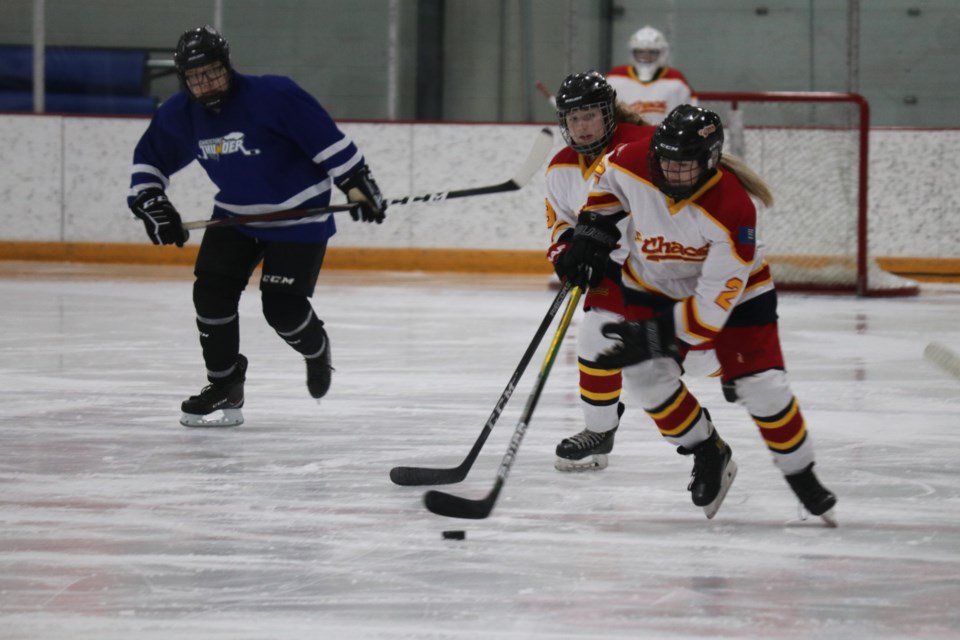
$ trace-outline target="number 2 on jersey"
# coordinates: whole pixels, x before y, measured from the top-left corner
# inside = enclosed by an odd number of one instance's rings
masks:
[[[729,311],[743,287],[743,281],[739,278],[731,278],[725,283],[727,288],[716,297],[715,303],[726,311]]]

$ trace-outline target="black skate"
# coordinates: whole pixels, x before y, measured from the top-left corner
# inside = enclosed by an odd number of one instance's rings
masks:
[[[557,445],[555,467],[558,471],[567,472],[577,472],[597,470],[602,470],[608,466],[607,454],[611,452],[614,444],[615,434],[618,428],[619,424],[607,432],[596,432],[586,429],[575,435],[564,439]],[[621,402],[618,406],[618,420],[623,415],[625,407]]]
[[[248,362],[245,356],[238,354],[236,366],[233,372],[221,380],[214,381],[203,389],[199,395],[192,396],[183,402],[181,408],[183,413],[179,422],[185,427],[223,427],[240,425],[244,422],[241,410],[244,403],[244,390],[245,374]],[[214,413],[216,417],[209,417]]]
[[[805,508],[812,515],[821,517],[827,526],[834,527],[838,525],[833,509],[837,501],[836,496],[820,484],[812,470],[814,463],[812,463],[799,473],[785,476],[786,480]]]
[[[329,338],[326,332],[321,328],[323,339],[323,347],[319,355],[312,358],[306,358],[307,380],[307,387],[310,394],[313,398],[320,399],[325,396],[329,389],[331,384],[331,375],[334,370],[331,364],[331,350]]]
[[[718,511],[737,473],[737,466],[732,457],[732,450],[719,436],[715,430],[709,438],[690,450],[679,446],[677,450],[681,455],[694,455],[694,463],[691,480],[688,486],[694,504],[703,508],[707,518],[712,519]]]

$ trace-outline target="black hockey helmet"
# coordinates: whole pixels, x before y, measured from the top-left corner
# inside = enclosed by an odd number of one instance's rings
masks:
[[[556,95],[557,114],[561,132],[567,144],[578,153],[593,157],[598,155],[612,140],[616,126],[615,113],[616,92],[599,72],[589,71],[590,72],[571,74],[565,79]],[[603,119],[604,133],[603,138],[584,144],[578,144],[573,141],[566,124],[566,117],[571,111],[600,106]]]
[[[721,119],[716,113],[696,106],[685,104],[674,108],[659,125],[651,141],[648,157],[650,171],[654,183],[661,191],[677,200],[689,197],[715,174],[720,162],[724,137]],[[686,162],[696,161],[700,174],[694,182],[680,184],[668,181],[661,164],[662,159]]]
[[[186,84],[186,74],[188,70],[204,66],[216,62],[220,62],[228,75],[232,77],[233,69],[230,60],[229,46],[227,41],[212,27],[208,25],[187,30],[180,36],[174,55],[175,68],[182,87],[189,95],[193,96]],[[198,100],[205,106],[212,108],[220,106],[230,89],[213,94],[209,94]]]

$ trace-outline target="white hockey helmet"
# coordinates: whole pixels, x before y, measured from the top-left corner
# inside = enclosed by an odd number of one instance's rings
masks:
[[[658,30],[650,26],[645,26],[633,34],[629,40],[628,47],[631,52],[634,67],[640,79],[645,82],[651,80],[659,68],[666,66],[669,55],[669,45],[663,34]]]

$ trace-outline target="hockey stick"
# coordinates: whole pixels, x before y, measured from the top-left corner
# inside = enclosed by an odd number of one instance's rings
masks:
[[[564,284],[552,303],[546,315],[537,330],[531,342],[488,418],[480,434],[464,460],[458,466],[450,468],[433,468],[402,466],[394,467],[390,472],[390,479],[396,484],[404,486],[450,484],[462,481],[467,475],[515,389],[519,381],[557,313],[562,305],[564,299],[571,288],[570,284]]]
[[[927,360],[936,365],[944,371],[959,379],[960,379],[960,355],[944,345],[938,342],[931,342],[926,347],[924,351],[924,355]]]
[[[536,84],[537,89],[546,100],[550,103],[552,107],[556,108],[556,98],[550,91],[543,83],[538,81]]]
[[[435,490],[426,491],[423,499],[426,508],[435,514],[450,517],[469,519],[483,519],[489,516],[503,487],[547,379],[548,375],[558,353],[560,344],[568,328],[581,296],[581,288],[575,287],[540,370],[538,377],[499,467],[494,485],[485,498],[474,500]]]
[[[343,211],[350,211],[356,209],[358,205],[354,204],[343,204],[309,209],[297,209],[221,218],[183,222],[181,226],[185,230],[203,229],[213,227],[239,226],[253,223],[305,218]]]
[[[418,202],[436,203],[451,199],[507,192],[521,189],[528,184],[536,172],[541,169],[548,158],[553,146],[553,134],[551,129],[544,127],[538,132],[537,137],[524,162],[517,170],[513,177],[499,184],[448,191],[435,192],[419,195],[388,199],[388,206],[405,205]],[[252,223],[293,219],[357,209],[358,204],[343,204],[311,209],[289,210],[209,220],[186,222],[182,224],[183,229],[190,230],[212,227],[242,225]]]

